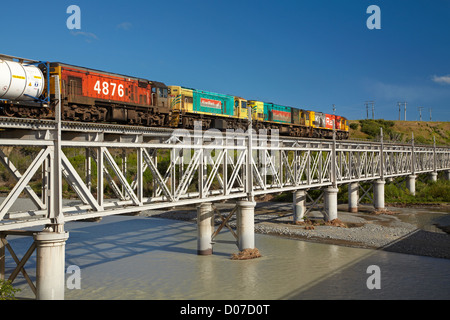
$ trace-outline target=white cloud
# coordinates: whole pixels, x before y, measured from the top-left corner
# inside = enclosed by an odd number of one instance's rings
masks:
[[[437,76],[435,74],[432,78],[432,82],[433,81],[440,84],[450,84],[450,75],[441,76]]]
[[[81,36],[85,37],[87,42],[92,42],[94,40],[98,40],[98,37],[94,33],[78,31],[71,31],[71,34],[75,36],[81,35]]]
[[[131,29],[132,25],[131,23],[127,22],[123,22],[119,24],[115,27],[118,29],[126,30],[126,31]]]
[[[443,99],[450,99],[450,92],[447,88],[428,85],[406,84],[401,84],[389,83],[378,81],[372,81],[371,80],[364,82],[364,91],[370,94],[371,99],[387,101],[405,101],[417,103],[439,101]],[[450,82],[440,82],[445,84]]]

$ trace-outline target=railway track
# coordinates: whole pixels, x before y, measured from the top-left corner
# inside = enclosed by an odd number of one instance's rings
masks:
[[[136,135],[166,137],[169,138],[177,129],[171,128],[155,127],[135,126],[119,124],[82,122],[72,121],[61,121],[61,130],[64,132],[76,132],[83,133],[98,132],[110,134]],[[0,131],[15,130],[39,130],[43,131],[48,130],[56,130],[57,126],[56,120],[24,118],[0,117]],[[333,140],[329,139],[310,138],[302,137],[278,136],[279,139],[291,143],[300,142],[321,143],[329,143]],[[366,145],[379,144],[381,140],[357,139],[338,140],[342,144],[362,144]],[[411,146],[411,142],[384,141],[384,145],[407,146]],[[239,137],[248,136],[247,133],[233,132],[234,137]],[[196,133],[196,130],[181,129],[192,135]],[[270,140],[270,135],[267,136]],[[225,131],[223,134],[227,134]],[[418,143],[416,146],[420,146]]]

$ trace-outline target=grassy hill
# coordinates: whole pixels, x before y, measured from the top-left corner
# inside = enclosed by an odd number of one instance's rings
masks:
[[[402,142],[410,141],[413,133],[414,133],[415,144],[433,144],[433,136],[435,137],[437,145],[450,145],[450,122],[409,121],[371,120],[349,120],[350,130],[350,139],[379,139],[380,127],[383,127],[383,131],[384,139]]]

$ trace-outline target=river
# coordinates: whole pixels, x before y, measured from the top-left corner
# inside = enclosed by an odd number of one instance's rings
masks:
[[[103,218],[102,222],[70,222],[65,225],[69,238],[66,245],[66,268],[72,265],[78,266],[81,273],[80,288],[65,289],[66,300],[104,299],[199,300],[278,300],[301,299],[450,299],[450,260],[375,250],[309,242],[264,235],[256,234],[255,245],[262,254],[262,258],[242,261],[231,260],[230,256],[238,250],[229,231],[222,231],[217,238],[214,248],[214,255],[201,257],[196,254],[197,229],[195,223],[151,217],[112,216]],[[26,237],[17,238],[10,236],[9,240],[20,259],[31,243],[31,239]],[[16,296],[20,298],[33,298],[32,294],[21,274],[13,285],[21,290]],[[367,282],[373,283],[373,274],[367,269],[374,265],[379,267],[377,282],[381,288],[368,289]],[[34,280],[35,253],[25,267]],[[7,274],[11,273],[14,263],[7,254]],[[68,284],[73,275],[69,272],[66,276]]]

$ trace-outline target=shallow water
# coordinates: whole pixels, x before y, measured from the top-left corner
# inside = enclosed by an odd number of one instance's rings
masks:
[[[183,299],[196,300],[213,299],[230,300],[235,299],[262,300],[289,299],[450,299],[450,260],[381,251],[307,242],[256,234],[256,246],[264,257],[255,260],[235,261],[230,259],[231,254],[238,251],[232,236],[228,231],[220,233],[214,246],[214,254],[210,256],[197,256],[197,231],[195,223],[147,217],[112,216],[104,218],[100,223],[84,222],[72,222],[65,224],[70,236],[66,245],[66,266],[77,265],[81,270],[81,289],[65,289],[65,299],[164,299],[168,300]],[[366,272],[370,265],[379,265],[381,289],[368,289],[366,281],[372,275]],[[30,238],[8,238],[19,257],[23,256],[30,243]],[[34,297],[22,276],[14,284],[23,290],[16,297]],[[27,271],[34,280],[35,253],[27,265]],[[15,263],[7,254],[7,274],[11,273]]]
[[[442,208],[436,207],[438,208],[403,208],[400,214],[396,215],[401,221],[415,225],[419,229],[432,232],[444,233],[444,231],[437,226],[450,226],[450,213],[448,207]]]

